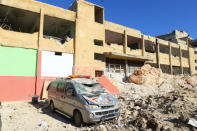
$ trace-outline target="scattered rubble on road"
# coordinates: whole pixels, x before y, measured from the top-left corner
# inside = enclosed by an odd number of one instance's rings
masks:
[[[87,125],[83,126],[85,127],[78,128],[73,125],[71,121],[60,115],[56,113],[49,113],[45,104],[40,103],[36,106],[30,105],[32,104],[22,102],[13,104],[9,103],[4,103],[2,110],[1,110],[3,126],[3,131],[7,129],[12,130],[39,130],[43,131],[48,130],[50,131],[55,130],[76,130],[99,131],[105,131],[128,130],[154,130],[158,131],[191,130],[197,130],[196,124],[197,116],[197,75],[181,75],[173,76],[166,74],[162,73],[160,70],[155,68],[148,65],[145,65],[142,69],[135,72],[134,76],[141,76],[144,78],[146,78],[144,82],[135,84],[136,83],[133,79],[129,82],[123,82],[114,78],[109,78],[112,83],[118,88],[120,92],[117,96],[119,98],[120,102],[122,108],[121,115],[118,120],[107,121],[103,123]],[[129,83],[133,81],[135,83]]]

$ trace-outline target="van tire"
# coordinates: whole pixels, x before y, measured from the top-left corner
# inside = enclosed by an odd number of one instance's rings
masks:
[[[74,111],[73,120],[74,124],[78,127],[81,127],[83,124],[83,119],[81,114],[80,111],[76,110]]]
[[[53,101],[50,101],[49,108],[50,112],[54,112],[54,108],[55,109]]]

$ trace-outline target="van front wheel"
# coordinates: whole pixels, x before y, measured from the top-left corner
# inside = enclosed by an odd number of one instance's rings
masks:
[[[78,110],[74,111],[73,120],[75,125],[78,127],[82,126],[83,122],[82,116],[80,112],[81,111],[76,111]]]

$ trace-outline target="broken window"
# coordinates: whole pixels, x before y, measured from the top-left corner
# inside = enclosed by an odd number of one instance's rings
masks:
[[[189,54],[188,50],[182,50],[182,57],[187,58],[189,58]]]
[[[183,68],[183,73],[186,74],[190,74],[189,71],[190,73],[189,68],[185,67],[184,67]]]
[[[9,30],[17,32],[30,33],[38,32],[39,30],[39,25],[40,15],[37,13],[32,12],[16,8],[0,5],[0,28],[2,28],[6,30]]]
[[[160,64],[160,67],[163,73],[171,74],[170,73],[170,65]]]
[[[141,39],[135,37],[129,36],[127,36],[127,45],[131,50],[134,49],[134,50],[142,48],[140,46],[140,43]]]
[[[175,75],[179,75],[181,71],[180,72],[180,67],[178,66],[172,66],[173,74]]]
[[[103,16],[104,11],[103,13],[103,8],[96,6],[94,6],[94,11],[95,15],[94,13],[95,17],[95,22],[97,22],[103,24],[103,18],[104,14]]]
[[[151,53],[155,53],[156,49],[156,47],[155,43],[154,43],[150,41],[145,41],[145,51]]]
[[[96,40],[95,38],[94,43],[94,44],[99,46],[103,46],[103,41],[101,40]]]
[[[124,38],[123,34],[117,33],[118,32],[114,32],[107,30],[105,30],[105,41],[108,45],[115,44],[119,45],[123,45],[124,41],[123,43],[123,38]]]
[[[74,23],[63,19],[62,19],[48,16],[44,16],[44,29],[43,34],[45,39],[46,38],[52,40],[54,40],[62,44],[64,44],[66,42],[70,41],[74,36]]]
[[[95,53],[94,54],[94,58],[95,60],[104,61],[104,55],[103,54]]]
[[[172,54],[174,57],[179,56],[180,56],[180,53],[179,48],[171,47]]]
[[[160,43],[159,48],[160,52],[162,53],[169,54],[169,46],[161,44]]]
[[[95,77],[101,77],[103,75],[103,71],[97,70],[95,72]]]

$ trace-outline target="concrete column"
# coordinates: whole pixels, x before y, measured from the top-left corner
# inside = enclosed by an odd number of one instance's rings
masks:
[[[128,77],[128,60],[125,60],[125,77]]]
[[[157,51],[157,55],[156,53],[157,57],[157,61],[158,67],[160,70],[160,46],[158,45],[160,45],[158,41],[158,39],[156,39],[156,43],[157,49],[156,47]]]
[[[189,47],[189,38],[187,36],[186,43]]]
[[[192,76],[192,62],[191,59],[192,61],[191,54],[191,50],[188,45],[188,49],[189,59],[189,63],[190,73]]]
[[[179,52],[179,58],[180,66],[181,74],[183,74],[183,68],[182,64],[183,66],[182,61],[182,54],[181,45],[179,45],[179,50],[180,54]]]
[[[169,47],[169,58],[170,70],[170,74],[173,74],[172,64],[172,60],[171,47],[171,43],[170,42],[168,43]]]
[[[38,49],[41,41],[41,38],[43,38],[43,34],[44,22],[44,11],[41,7],[40,12],[40,26],[38,36]]]
[[[123,51],[124,49],[124,54],[127,54],[127,33],[125,29],[124,34],[124,44],[123,49],[124,47]]]
[[[145,56],[145,44],[144,35],[141,35],[142,44],[141,42],[142,48],[142,56]]]

